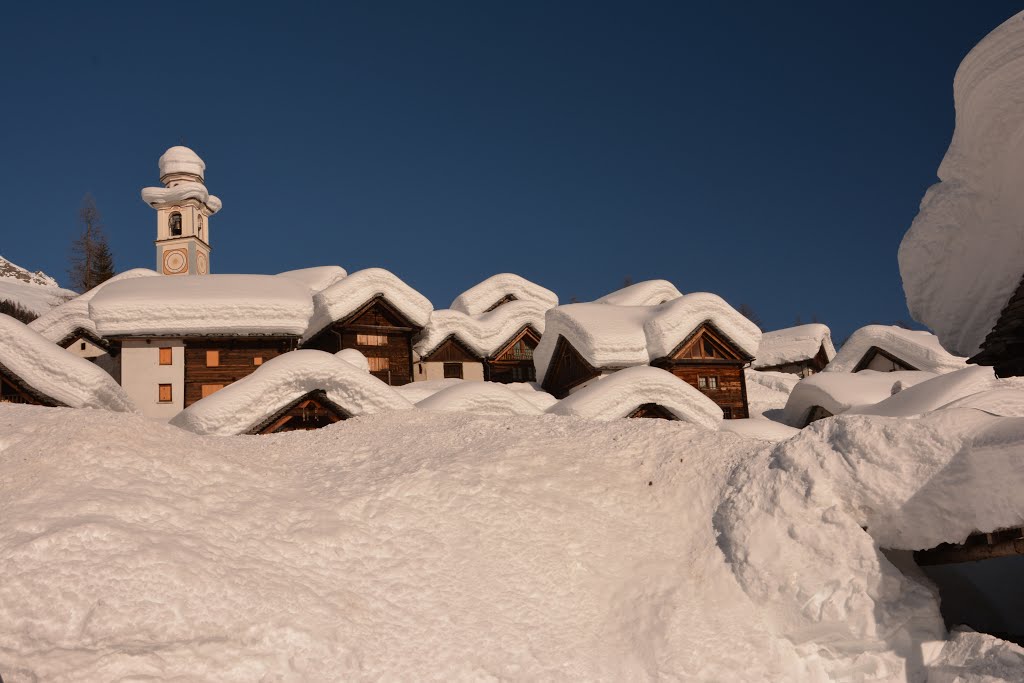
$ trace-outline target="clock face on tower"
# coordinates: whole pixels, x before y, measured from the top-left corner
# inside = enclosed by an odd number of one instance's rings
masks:
[[[164,251],[163,256],[162,270],[165,275],[181,274],[187,272],[188,266],[187,251],[184,249],[172,249]]]
[[[203,275],[208,273],[208,258],[206,254],[202,251],[198,251],[196,255],[197,274]]]

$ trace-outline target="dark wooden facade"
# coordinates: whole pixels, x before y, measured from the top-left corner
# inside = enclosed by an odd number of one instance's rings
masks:
[[[798,375],[801,377],[806,377],[822,371],[828,365],[829,360],[823,343],[814,357],[794,362],[772,366],[758,367],[757,371],[774,372],[780,372]]]
[[[448,363],[483,362],[482,358],[476,355],[462,342],[454,335],[449,335],[446,339],[441,342],[436,348],[426,355],[420,358],[422,362],[443,362]]]
[[[981,345],[980,352],[970,358],[969,362],[986,366],[993,366],[996,375],[1002,378],[1007,377],[1024,376],[1024,278],[1019,285],[1000,314],[994,326]]]
[[[565,398],[571,389],[587,381],[599,376],[601,372],[588,363],[569,341],[560,335],[558,339],[542,383],[543,389],[559,399]]]
[[[64,404],[36,390],[6,367],[0,364],[0,403],[11,403],[31,405],[38,405],[52,407],[62,407]]]
[[[912,371],[917,370],[917,368],[888,352],[876,346],[871,346],[851,372],[855,373],[869,368],[872,363],[881,359],[886,366],[886,371]]]
[[[422,328],[413,324],[382,296],[378,296],[365,304],[353,314],[326,327],[304,344],[304,348],[318,349],[333,353],[346,348],[356,349],[367,357],[373,375],[390,385],[405,385],[413,380],[413,358],[412,354],[413,338]]]
[[[204,396],[247,376],[259,368],[262,363],[296,348],[299,338],[291,336],[271,337],[222,337],[184,338],[184,385],[185,389],[184,407],[188,407]],[[216,363],[212,364],[211,352],[216,353]]]
[[[690,334],[670,355],[652,362],[653,366],[665,369],[696,388],[722,408],[724,417],[728,419],[740,419],[749,417],[744,368],[753,358],[744,352],[709,322],[705,322]]]
[[[626,417],[631,418],[647,418],[671,420],[673,421],[679,419],[664,407],[656,403],[647,403],[639,406]]]
[[[250,430],[249,434],[268,434],[292,431],[305,431],[322,428],[351,417],[347,412],[328,399],[322,389],[308,393],[295,400]]]
[[[1024,555],[1024,528],[1012,527],[985,533],[976,532],[972,534],[961,544],[944,543],[934,548],[914,552],[914,559],[918,565],[932,565],[979,561],[987,559],[1017,555]]]
[[[531,326],[527,325],[522,328],[491,357],[485,359],[484,364],[485,380],[500,383],[531,382],[536,381],[536,372],[533,360],[534,351],[539,343],[541,335]]]

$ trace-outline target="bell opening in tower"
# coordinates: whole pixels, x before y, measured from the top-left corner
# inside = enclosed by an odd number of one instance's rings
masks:
[[[182,235],[182,220],[180,212],[174,212],[170,214],[169,221],[169,234],[173,237]]]

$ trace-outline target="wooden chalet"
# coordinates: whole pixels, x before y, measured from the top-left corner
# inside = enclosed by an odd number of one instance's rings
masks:
[[[37,390],[0,363],[0,403],[11,403],[52,407],[63,407],[65,404],[52,398]]]
[[[703,322],[668,355],[653,361],[649,365],[663,369],[682,379],[705,395],[722,408],[725,419],[747,418],[749,414],[744,369],[754,359],[708,322]],[[557,398],[564,398],[575,387],[600,375],[620,368],[595,368],[561,335],[557,342],[543,382],[543,388]]]
[[[872,346],[865,353],[852,370],[852,372],[858,372],[862,370],[873,370],[881,372],[910,371],[918,370],[918,368],[877,346]]]
[[[994,326],[981,345],[981,350],[967,361],[979,365],[992,366],[998,378],[1024,376],[1024,277],[1001,312]]]
[[[760,371],[782,372],[797,375],[801,377],[806,377],[822,371],[829,362],[829,358],[823,343],[817,352],[813,357],[797,361],[776,365],[759,367],[755,368]]]
[[[482,379],[484,359],[476,354],[454,334],[449,334],[440,344],[417,361],[416,370],[418,379],[435,379],[429,376],[427,369],[432,364],[440,364],[442,368],[442,379]]]
[[[317,349],[333,353],[348,348],[356,349],[366,356],[372,374],[389,385],[403,385],[413,381],[413,339],[423,328],[414,324],[383,296],[377,296],[343,319],[336,321],[325,327],[303,344],[303,348]]]
[[[236,337],[215,337],[185,338],[184,343],[184,408],[234,382],[250,375],[266,361],[297,348],[299,339],[295,336],[277,336],[257,337],[240,336]]]
[[[493,354],[484,360],[484,376],[487,381],[503,383],[528,382],[536,381],[536,372],[533,360],[534,351],[539,343],[541,336],[532,325],[527,325],[522,328]]]
[[[251,429],[248,434],[268,434],[292,431],[305,431],[319,429],[351,417],[346,411],[328,399],[325,392],[321,390],[315,390],[304,395],[295,400]]]

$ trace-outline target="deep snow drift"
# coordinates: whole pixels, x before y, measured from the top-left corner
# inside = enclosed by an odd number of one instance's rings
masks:
[[[472,679],[813,681],[818,680],[924,680],[924,675],[1000,671],[1009,681],[1024,674],[1021,649],[986,636],[959,633],[947,645],[937,602],[928,584],[902,575],[878,552],[878,545],[907,549],[962,538],[972,526],[1024,524],[1024,419],[991,417],[975,410],[946,410],[915,420],[853,415],[825,421],[776,446],[675,422],[624,419],[601,423],[557,416],[491,417],[409,410],[358,417],[321,430],[262,437],[201,437],[133,415],[0,405],[0,669],[7,680],[289,680]],[[987,494],[964,499],[950,494],[964,489]]]

